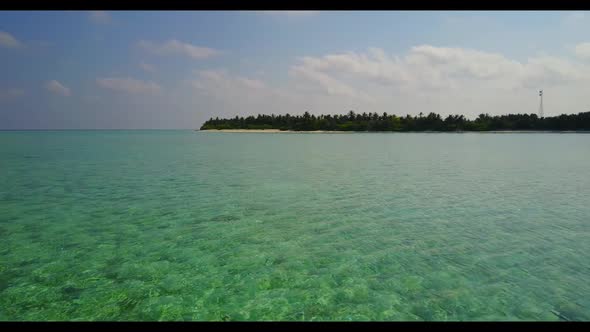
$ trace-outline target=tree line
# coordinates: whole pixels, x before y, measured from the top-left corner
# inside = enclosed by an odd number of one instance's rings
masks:
[[[356,113],[351,110],[346,114],[324,115],[317,116],[306,112],[302,115],[262,115],[230,118],[226,119],[212,118],[207,121],[201,126],[200,130],[215,129],[274,129],[296,131],[313,131],[317,130],[328,131],[445,131],[490,131],[513,130],[536,130],[575,131],[590,130],[590,111],[576,114],[564,114],[552,117],[539,117],[535,114],[513,114],[492,116],[488,114],[480,114],[476,119],[471,120],[462,115],[449,115],[444,118],[437,114],[432,112],[427,115],[421,113],[416,116],[407,115],[401,116],[373,113]]]

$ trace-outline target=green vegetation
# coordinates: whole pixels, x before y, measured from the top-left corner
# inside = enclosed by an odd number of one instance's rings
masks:
[[[303,131],[321,130],[326,131],[454,131],[486,131],[509,130],[530,130],[573,131],[590,130],[590,112],[541,118],[534,114],[512,114],[497,116],[491,116],[487,114],[481,114],[474,120],[468,119],[462,115],[450,115],[443,119],[439,114],[431,113],[425,116],[421,113],[417,116],[407,115],[403,117],[394,115],[371,113],[358,114],[350,110],[347,115],[322,115],[316,116],[307,112],[302,115],[260,115],[227,119],[211,118],[202,125],[201,130],[214,129],[273,129]]]

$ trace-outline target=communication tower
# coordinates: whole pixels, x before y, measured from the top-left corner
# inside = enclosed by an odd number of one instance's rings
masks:
[[[540,98],[539,113],[539,117],[542,118],[543,118],[544,114],[543,105],[543,90],[540,90],[539,93]]]

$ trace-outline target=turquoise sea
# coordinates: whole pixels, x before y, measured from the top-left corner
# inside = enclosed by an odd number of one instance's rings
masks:
[[[476,134],[392,133],[318,134],[218,133],[185,131],[17,131],[0,133],[0,320],[454,320],[590,320],[590,134]]]

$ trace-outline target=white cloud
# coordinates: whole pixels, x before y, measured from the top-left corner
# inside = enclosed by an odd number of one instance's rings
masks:
[[[584,12],[573,12],[566,14],[563,18],[563,22],[567,25],[575,25],[585,20],[586,16]]]
[[[109,23],[113,20],[112,19],[109,13],[105,11],[90,11],[89,17],[92,22],[101,24],[105,24]]]
[[[54,80],[47,82],[45,86],[47,90],[55,94],[63,96],[71,96],[71,92],[69,88],[66,87],[59,82],[55,80]]]
[[[561,58],[549,56],[540,56],[542,57],[529,58],[527,63],[522,64],[522,85],[525,87],[543,86],[550,87],[580,86],[590,82],[590,67],[584,64],[572,62]],[[509,76],[504,79],[512,78]]]
[[[23,44],[13,36],[7,32],[1,31],[0,32],[0,47],[11,48],[18,48],[22,46]]]
[[[354,89],[352,86],[348,85],[337,79],[327,74],[320,71],[314,70],[303,65],[304,66],[296,66],[290,70],[290,75],[293,77],[306,79],[310,81],[315,81],[329,96],[346,96],[368,100],[372,99],[366,94]]]
[[[192,81],[192,86],[199,91],[205,94],[219,98],[226,99],[230,99],[238,95],[245,97],[246,100],[255,98],[259,95],[251,92],[260,92],[267,93],[271,91],[262,81],[244,77],[234,77],[229,75],[226,70],[204,70],[197,72],[198,79]]]
[[[143,40],[139,41],[138,45],[142,48],[152,53],[159,55],[183,55],[195,59],[204,59],[216,56],[222,53],[221,51],[206,47],[197,46],[174,39],[161,43]]]
[[[373,48],[369,50],[369,54],[357,54],[352,52],[340,54],[327,55],[319,58],[309,57],[305,57],[301,59],[301,64],[291,68],[296,72],[307,72],[307,76],[314,76],[318,77],[317,72],[334,73],[345,73],[348,75],[359,75],[372,81],[384,83],[396,83],[407,79],[402,71],[400,60],[396,58],[388,58],[381,49]]]
[[[9,89],[0,89],[0,101],[5,101],[15,99],[24,96],[24,91],[20,89],[11,88]]]
[[[349,52],[301,57],[285,71],[289,74],[286,81],[275,81],[276,77],[270,76],[265,80],[252,76],[235,75],[225,70],[200,70],[186,84],[174,89],[168,97],[176,106],[198,111],[199,117],[232,117],[236,115],[302,113],[307,110],[314,114],[344,113],[351,109],[360,112],[385,112],[399,115],[435,112],[445,116],[449,114],[463,114],[473,119],[480,114],[535,113],[538,109],[538,90],[543,89],[545,93],[544,105],[546,116],[587,111],[586,101],[590,84],[590,64],[566,57],[544,55],[515,60],[500,53],[457,47],[441,47],[430,45],[417,45],[404,52],[392,54],[378,48],[371,48],[362,52]]]
[[[516,62],[510,60],[499,54],[483,52],[475,50],[460,48],[436,47],[429,45],[420,45],[412,48],[410,52],[406,57],[404,65],[413,66],[425,66],[432,70],[440,71],[442,75],[455,76],[453,77],[462,76],[468,78],[486,80],[494,79],[512,73],[520,65]]]
[[[135,94],[156,94],[161,92],[161,87],[157,84],[151,81],[145,81],[129,78],[100,78],[96,80],[96,81],[99,86],[104,88],[126,93]]]
[[[155,67],[154,65],[143,62],[142,61],[139,65],[141,69],[145,71],[146,72],[151,72],[149,73],[155,72]]]
[[[575,46],[575,51],[576,56],[582,59],[586,60],[590,60],[590,42],[583,42],[585,43],[580,43]]]
[[[292,79],[290,89],[294,92],[301,94],[300,98],[311,101],[314,109],[319,109],[323,112],[343,112],[342,107],[347,107],[344,101],[360,110],[402,114],[434,111],[443,115],[460,113],[471,116],[487,112],[491,114],[520,113],[533,113],[537,111],[537,89],[544,89],[548,96],[545,102],[546,114],[557,114],[584,111],[587,106],[580,103],[590,84],[590,65],[566,58],[551,56],[535,56],[522,61],[509,58],[502,54],[472,49],[452,47],[439,47],[431,45],[418,45],[401,54],[393,55],[374,47],[364,52],[351,52],[332,54],[316,57],[304,57],[291,67],[289,72]],[[577,50],[579,56],[586,55],[586,45],[580,45]]]
[[[590,80],[590,67],[579,63],[573,63],[563,59],[549,56],[529,58],[527,63],[509,59],[500,54],[460,48],[437,47],[429,45],[421,45],[412,48],[402,57],[389,56],[379,49],[372,49],[364,54],[349,53],[328,55],[321,57],[304,57],[292,70],[303,73],[311,81],[315,81],[328,90],[344,91],[343,86],[347,79],[353,81],[367,81],[373,84],[384,86],[394,86],[399,88],[430,89],[444,89],[472,87],[477,86],[484,88],[515,88],[535,86],[541,84],[547,87],[581,82]],[[583,46],[576,50],[581,54],[586,54]]]
[[[187,103],[194,103],[196,108],[200,108],[204,105],[212,105],[207,110],[212,110],[221,115],[234,116],[238,114],[244,115],[260,113],[291,113],[300,111],[309,105],[309,100],[304,99],[291,89],[272,86],[256,78],[232,75],[226,70],[218,69],[216,70],[204,70],[196,72],[196,77],[188,82],[191,96]]]

